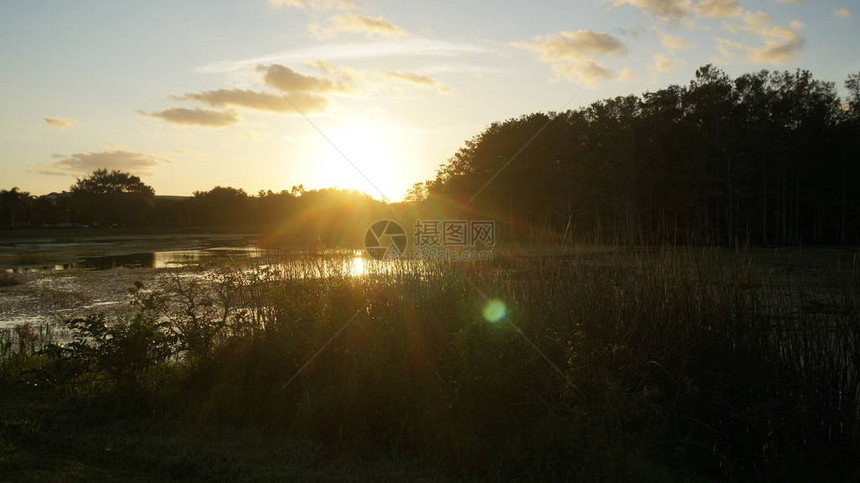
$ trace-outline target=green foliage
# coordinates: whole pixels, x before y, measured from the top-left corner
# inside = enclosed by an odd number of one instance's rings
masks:
[[[35,374],[34,381],[50,384],[62,384],[88,382],[105,378],[116,384],[123,390],[136,391],[145,371],[160,363],[166,363],[175,352],[176,340],[164,324],[155,320],[143,310],[134,315],[109,325],[104,314],[95,314],[85,317],[66,320],[62,324],[71,332],[71,341],[62,345],[52,343],[39,353],[49,360],[46,365]]]
[[[172,277],[166,292],[156,291],[147,293],[139,281],[130,291],[134,304],[139,306],[141,312],[163,321],[163,327],[175,337],[176,350],[183,353],[189,360],[196,361],[208,358],[215,347],[225,339],[242,332],[246,327],[246,312],[240,305],[242,292],[246,287],[242,272],[228,267],[219,267],[210,273],[187,279],[177,276]]]

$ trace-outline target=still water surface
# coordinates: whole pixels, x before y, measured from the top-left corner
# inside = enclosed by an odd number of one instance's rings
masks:
[[[138,280],[151,287],[173,269],[182,269],[217,262],[235,263],[239,266],[251,265],[276,267],[285,272],[300,277],[327,277],[333,275],[360,276],[376,272],[384,272],[393,268],[365,258],[362,251],[348,250],[275,250],[259,248],[252,243],[239,246],[216,246],[146,251],[103,256],[78,256],[60,263],[1,266],[0,271],[13,274],[20,282],[17,286],[0,287],[0,329],[23,323],[39,325],[76,315],[125,306],[129,301],[127,290]],[[204,272],[187,272],[186,276],[199,276]]]

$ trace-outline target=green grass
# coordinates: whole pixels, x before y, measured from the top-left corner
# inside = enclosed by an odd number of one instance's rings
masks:
[[[815,278],[783,275],[781,267],[762,265],[742,253],[666,249],[647,251],[578,251],[534,257],[503,254],[493,263],[388,265],[384,275],[349,276],[335,259],[306,260],[303,266],[270,264],[252,271],[223,266],[196,280],[178,276],[159,287],[161,294],[138,290],[139,319],[121,321],[123,329],[93,338],[81,331],[82,349],[60,358],[21,355],[0,357],[0,381],[24,396],[10,398],[15,406],[33,395],[33,384],[49,387],[36,391],[67,428],[80,428],[98,446],[126,430],[112,429],[128,418],[154,430],[141,443],[153,460],[140,466],[170,477],[174,437],[191,445],[192,478],[268,479],[252,470],[235,474],[230,464],[200,463],[231,455],[235,430],[268,443],[245,447],[242,460],[268,462],[269,447],[288,453],[282,471],[300,478],[348,479],[403,477],[604,481],[857,479],[860,448],[856,370],[860,359],[860,270],[854,264]],[[96,456],[57,451],[49,430],[42,439],[26,439],[7,425],[0,435],[34,461],[74,462],[103,471]],[[174,356],[164,363],[155,358],[149,330],[147,324],[171,337]],[[494,323],[483,319],[484,295],[505,302],[506,318]],[[323,450],[319,465],[335,472],[321,476],[303,451],[304,443]],[[357,462],[359,470],[326,464],[342,457]],[[49,418],[36,414],[23,419],[40,427]],[[304,277],[310,271],[335,274],[321,279]]]

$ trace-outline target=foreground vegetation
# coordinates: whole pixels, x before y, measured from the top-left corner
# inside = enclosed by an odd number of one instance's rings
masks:
[[[340,259],[306,260],[305,265],[269,263],[255,267],[211,267],[193,278],[179,271],[158,287],[135,286],[130,292],[137,311],[114,321],[98,314],[65,322],[69,335],[62,344],[50,342],[55,336],[23,327],[7,334],[0,345],[0,402],[4,407],[0,438],[0,471],[16,479],[60,479],[105,477],[271,479],[427,479],[466,478],[678,481],[726,479],[783,481],[790,479],[857,480],[860,445],[856,367],[860,361],[860,271],[855,260],[813,280],[773,271],[744,255],[669,249],[653,251],[573,252],[527,257],[512,252],[489,264],[389,264],[381,273],[350,277]],[[486,311],[489,297],[504,303],[505,311]]]

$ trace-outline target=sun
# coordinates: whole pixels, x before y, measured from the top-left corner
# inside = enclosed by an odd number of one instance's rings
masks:
[[[399,200],[408,181],[406,177],[406,161],[403,157],[404,136],[402,132],[384,124],[358,121],[342,127],[326,132],[318,147],[319,164],[315,172],[322,185],[359,190],[379,199],[386,197],[391,201]]]

